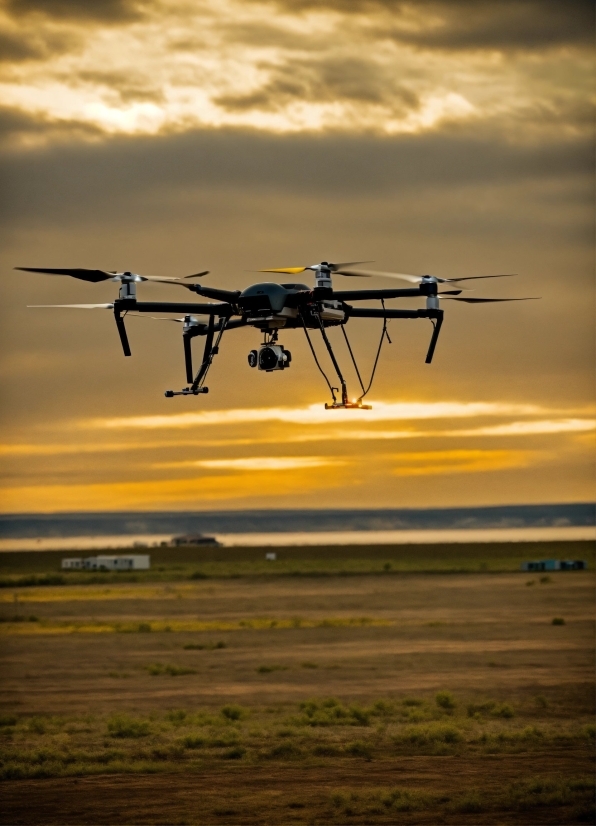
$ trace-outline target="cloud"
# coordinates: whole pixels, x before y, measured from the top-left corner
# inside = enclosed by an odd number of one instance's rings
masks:
[[[329,457],[268,457],[258,456],[235,459],[223,459],[188,461],[168,463],[158,463],[153,467],[199,467],[211,470],[226,470],[266,472],[312,468],[345,464],[345,462]]]
[[[343,423],[363,420],[370,422],[401,420],[417,420],[484,416],[525,415],[535,414],[540,411],[536,406],[501,403],[465,402],[413,402],[395,403],[375,402],[372,410],[365,411],[356,409],[336,410],[331,413],[318,404],[303,408],[270,408],[234,409],[153,416],[136,416],[86,420],[79,423],[82,428],[114,429],[133,428],[143,429],[182,428],[211,425],[219,426],[233,424],[275,421],[299,424]]]
[[[516,422],[486,427],[482,427],[469,430],[452,431],[447,435],[458,436],[506,436],[547,435],[562,433],[576,433],[590,431],[596,429],[596,421],[583,419],[565,419],[561,420],[551,420],[520,422]]]
[[[377,17],[386,25],[376,33],[381,37],[388,34],[388,24],[394,23],[389,32],[397,41],[430,49],[450,50],[496,50],[507,52],[519,49],[530,50],[577,44],[591,45],[593,40],[594,20],[594,6],[586,0],[571,0],[563,3],[558,0],[460,0],[419,0],[407,2],[399,0],[272,0],[272,4],[285,13],[296,14],[305,12],[332,13],[345,18],[360,16],[368,18],[373,24]]]
[[[233,506],[238,500],[253,501],[259,498],[252,474],[242,473],[234,475],[213,475],[195,478],[114,482],[95,484],[84,484],[16,485],[1,490],[0,512],[6,513],[90,511],[151,510],[157,508],[200,509],[218,502]],[[348,483],[344,476],[341,480],[335,473],[325,473],[322,467],[315,475],[311,469],[276,475],[271,495],[275,498],[323,490],[327,491]]]
[[[413,453],[405,453],[395,457],[398,466],[393,470],[395,476],[431,476],[451,474],[474,473],[483,473],[527,466],[535,456],[532,452],[523,450],[467,450],[444,450]]]
[[[416,94],[398,82],[392,69],[379,63],[372,58],[362,58],[351,55],[343,57],[289,59],[281,66],[263,67],[269,69],[269,76],[266,84],[247,94],[226,95],[215,98],[214,102],[228,110],[239,111],[257,109],[265,111],[279,111],[294,102],[302,104],[306,102],[329,103],[347,101],[388,106],[394,116],[404,117],[408,112],[419,108],[420,100]]]
[[[139,19],[142,15],[142,3],[137,0],[8,0],[7,9],[16,17],[32,14],[40,14],[47,17],[63,19],[71,19],[83,21],[94,21],[104,23],[119,23],[128,22]]]
[[[129,222],[159,208],[168,215],[187,213],[194,198],[193,210],[200,209],[200,199],[220,192],[228,203],[246,196],[251,201],[258,195],[282,194],[290,199],[348,197],[356,204],[360,198],[397,198],[388,205],[394,214],[406,197],[423,197],[456,188],[463,196],[467,187],[534,184],[526,193],[539,197],[538,183],[568,181],[570,186],[592,181],[592,140],[568,138],[536,145],[517,145],[502,141],[498,135],[432,134],[421,136],[377,137],[370,135],[287,136],[282,138],[250,130],[192,130],[182,134],[148,137],[115,138],[108,143],[97,141],[99,130],[71,121],[48,122],[7,108],[0,110],[0,140],[13,141],[20,133],[32,140],[54,128],[61,144],[21,152],[6,148],[0,154],[0,167],[5,189],[5,222],[20,225],[41,218],[44,222],[97,221],[102,215],[111,219],[120,210]],[[485,213],[490,204],[484,203],[481,210],[473,194],[473,214],[466,209],[467,219],[494,225],[494,217]],[[452,220],[457,214],[444,212],[441,204],[432,220]],[[514,220],[530,220],[534,212],[526,210]],[[87,144],[72,138],[76,135],[87,135]],[[433,202],[427,202],[426,209],[433,209]]]

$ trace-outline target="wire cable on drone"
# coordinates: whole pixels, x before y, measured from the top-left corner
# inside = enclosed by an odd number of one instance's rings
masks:
[[[364,387],[357,363],[354,356],[347,334],[345,330],[345,327],[342,323],[341,327],[343,335],[355,369],[363,394],[365,389]]]
[[[301,311],[300,314],[305,334],[311,351],[316,364],[320,372],[324,378],[328,386],[332,396],[334,403],[335,401],[335,396],[334,389],[331,384],[326,374],[320,364],[318,359],[313,345],[311,341],[305,321]]]
[[[379,343],[374,363],[371,374],[371,377],[368,386],[358,400],[360,402],[369,392],[372,386],[376,371],[382,347],[385,337],[387,337],[388,342],[392,343],[387,330],[387,318],[385,314],[383,320],[383,326]],[[381,302],[383,309],[384,314],[387,309],[385,307],[384,299],[381,299]]]

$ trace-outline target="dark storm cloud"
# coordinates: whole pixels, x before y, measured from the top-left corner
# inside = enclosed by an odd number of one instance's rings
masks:
[[[20,16],[32,13],[40,13],[48,17],[63,19],[83,20],[107,22],[125,22],[136,19],[141,16],[140,3],[133,0],[8,0],[8,9],[15,16]]]
[[[0,29],[0,62],[8,64],[34,60],[45,60],[51,57],[76,48],[81,42],[80,38],[72,34],[38,31],[26,33],[20,31],[17,35],[14,30]]]
[[[0,106],[0,152],[2,147],[8,148],[18,143],[23,139],[29,141],[38,137],[44,141],[49,138],[62,142],[75,140],[83,138],[99,137],[104,134],[93,125],[75,121],[59,121],[41,117],[37,114],[29,114],[20,109]]]
[[[435,192],[481,185],[496,186],[527,183],[530,190],[546,181],[589,178],[592,168],[591,141],[581,139],[530,146],[515,146],[485,134],[472,138],[462,134],[391,137],[331,135],[323,136],[274,136],[253,131],[231,130],[201,130],[156,138],[115,138],[107,143],[66,143],[27,151],[4,150],[0,155],[6,224],[44,220],[51,223],[103,218],[119,210],[128,211],[133,203],[137,214],[168,198],[173,210],[183,209],[185,193],[291,193],[293,197],[404,197],[409,193]],[[20,122],[14,114],[5,113],[5,127],[25,130],[30,124]],[[64,124],[76,132],[79,124]]]
[[[270,80],[259,89],[248,95],[229,95],[216,98],[214,102],[231,111],[259,109],[269,111],[282,109],[294,101],[322,102],[353,101],[363,103],[390,104],[402,114],[417,108],[419,104],[417,96],[396,83],[389,70],[377,64],[372,60],[357,57],[347,58],[330,58],[307,61],[299,60],[289,61],[281,67],[265,67],[271,69]]]
[[[368,14],[374,25],[374,16],[379,15],[379,28],[372,27],[378,37],[390,37],[398,41],[426,48],[457,50],[495,49],[500,51],[540,49],[570,44],[592,44],[594,33],[594,4],[588,0],[460,0],[422,0],[418,2],[403,2],[399,0],[271,0],[279,7],[291,12],[326,9],[343,14]],[[388,25],[391,17],[412,21],[412,15],[422,23],[419,30]]]
[[[0,61],[10,63],[39,58],[45,56],[45,52],[37,44],[33,44],[24,40],[24,38],[17,36],[12,33],[0,30]]]

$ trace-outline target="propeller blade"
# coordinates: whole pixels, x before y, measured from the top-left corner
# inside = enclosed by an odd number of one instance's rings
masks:
[[[454,297],[450,298],[448,297],[442,300],[449,300],[460,301],[468,303],[487,303],[502,302],[511,301],[534,300],[540,300],[541,297],[506,298],[499,299],[485,298],[465,298],[467,297],[458,298]]]
[[[500,274],[480,276],[466,277],[459,278],[441,279],[437,279],[444,282],[455,282],[480,279],[500,277],[512,277],[518,275],[517,273],[511,273],[509,274]]]
[[[112,304],[66,304],[62,305],[27,305],[28,308],[65,308],[88,309],[113,309],[114,305]]]
[[[335,271],[339,274],[347,276],[376,277],[376,276],[393,278],[407,281],[411,283],[415,283],[417,284],[421,282],[421,277],[408,274],[368,270],[352,270],[348,271],[340,270]]]
[[[303,272],[310,267],[290,267],[288,268],[275,268],[258,270],[258,272],[267,272],[287,274],[299,274]]]
[[[15,267],[14,269],[22,271],[48,274],[53,275],[65,275],[90,282],[99,282],[111,279],[113,274],[105,271],[94,269],[72,268],[37,268]]]
[[[461,289],[460,290],[456,290],[444,291],[437,294],[440,296],[446,296],[453,295],[451,296],[459,295],[465,290]]]
[[[330,263],[329,266],[333,272],[339,272],[339,270],[355,266],[360,264],[371,263],[375,263],[372,261],[356,261],[352,262],[348,262]],[[344,272],[340,274],[345,274]]]
[[[203,276],[208,275],[210,271],[204,271],[190,275],[183,277],[186,279],[195,278],[199,278]]]

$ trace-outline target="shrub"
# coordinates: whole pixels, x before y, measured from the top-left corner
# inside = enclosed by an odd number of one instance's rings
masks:
[[[555,626],[562,626],[566,624],[565,619],[561,617],[556,617],[552,619],[552,623],[551,624]]]
[[[182,725],[185,721],[187,717],[187,711],[180,709],[170,711],[167,715],[167,719],[172,723],[177,726]]]
[[[110,736],[116,738],[138,738],[146,736],[150,733],[150,726],[148,721],[141,720],[130,717],[126,715],[118,715],[113,717],[109,720],[107,725]]]
[[[143,622],[138,624],[138,632],[143,633],[147,633],[152,631],[151,626],[149,623]]]
[[[550,576],[546,575],[541,577],[540,578],[540,583],[543,584],[547,584],[551,582],[552,582],[552,580]]]
[[[548,700],[542,695],[538,695],[534,697],[534,702],[537,707],[542,708],[547,708],[548,706]]]
[[[46,722],[40,718],[36,717],[29,719],[27,727],[30,732],[37,734],[44,734],[46,731]]]
[[[267,752],[266,756],[269,758],[283,758],[287,759],[299,757],[302,755],[301,749],[293,743],[288,741],[286,741],[277,745]]]
[[[392,568],[392,566],[390,562],[386,562],[383,566],[383,570],[386,572],[389,572]]]
[[[198,736],[193,735],[189,735],[184,738],[182,742],[184,747],[188,749],[195,749],[202,748],[205,744],[205,739]]]
[[[276,671],[280,671],[287,670],[287,666],[284,666],[276,664],[272,664],[270,665],[261,665],[256,669],[257,673],[271,673]]]
[[[17,718],[15,715],[7,714],[2,714],[0,717],[0,727],[11,726],[15,725],[17,722]]]
[[[301,667],[304,668],[310,669],[314,669],[318,668],[318,664],[308,661],[301,663]]]
[[[155,663],[146,667],[150,675],[155,676],[168,675],[173,677],[197,673],[195,670],[184,666],[178,666],[169,664]]]
[[[514,710],[511,705],[504,703],[494,707],[491,712],[493,716],[509,719],[513,718],[515,714]]]
[[[242,719],[246,715],[246,711],[240,706],[231,704],[224,706],[221,710],[221,714],[227,719],[231,721],[236,721]]]
[[[349,744],[345,747],[345,752],[355,757],[360,757],[370,761],[372,758],[372,751],[371,747],[368,743],[358,740],[360,741],[355,741]]]
[[[423,700],[418,698],[411,697],[407,697],[402,700],[403,705],[407,707],[411,707],[423,705]]]
[[[439,743],[454,744],[460,742],[463,738],[461,732],[453,725],[442,723],[432,723],[424,725],[413,725],[405,727],[403,733],[396,738],[396,742],[408,742],[417,745],[425,745]]]
[[[448,691],[441,691],[436,694],[435,699],[436,705],[444,710],[448,711],[452,711],[456,707],[456,703],[455,699],[452,694]]]
[[[241,746],[235,746],[223,754],[224,759],[228,759],[232,760],[241,759],[246,753],[246,749]]]
[[[469,703],[467,706],[467,713],[469,717],[473,717],[479,714],[487,714],[493,711],[496,705],[495,701],[489,700],[479,703]]]
[[[195,571],[190,575],[190,579],[193,580],[198,580],[207,579],[208,575],[200,571]]]

